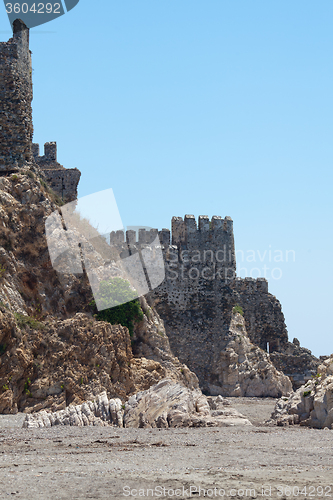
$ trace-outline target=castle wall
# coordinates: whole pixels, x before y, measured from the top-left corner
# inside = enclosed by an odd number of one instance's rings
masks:
[[[81,173],[78,169],[74,169],[54,170],[44,170],[44,174],[47,182],[54,192],[66,203],[73,201],[77,198],[78,194],[77,191],[77,187],[80,179]]]
[[[33,96],[32,83],[31,53],[29,49],[29,30],[21,20],[15,20],[13,24],[13,37],[7,42],[0,44],[0,170],[3,174],[15,171],[24,166],[27,162],[31,163],[35,162],[44,172],[46,180],[51,187],[65,203],[75,200],[77,196],[77,188],[81,173],[78,169],[66,169],[57,162],[57,150],[55,142],[46,143],[44,147],[44,155],[39,157],[39,146],[32,143],[33,132],[32,113],[31,105]]]
[[[47,182],[54,192],[66,203],[73,201],[78,197],[77,189],[81,174],[81,172],[77,169],[65,169],[57,160],[57,146],[56,142],[49,142],[44,144],[44,155],[40,156],[39,152],[40,150],[39,145],[35,143],[32,146],[32,151],[34,160],[43,171]]]
[[[211,221],[207,216],[200,216],[197,223],[193,215],[187,215],[183,218],[173,216],[171,233],[165,228],[159,233],[164,255],[166,276],[164,282],[150,294],[150,298],[164,322],[171,347],[176,356],[196,373],[203,388],[209,392],[209,387],[219,385],[219,373],[216,353],[224,350],[228,341],[228,335],[233,305],[238,301],[231,285],[235,278],[236,268],[233,223],[230,217],[213,217]]]
[[[14,30],[13,37],[7,43],[0,43],[0,100],[1,104],[0,115],[0,172],[12,171],[23,166],[25,162],[29,162],[33,159],[31,149],[33,130],[31,101],[32,103],[32,75],[31,56],[29,48],[29,31],[21,21],[16,20],[13,25]]]
[[[164,321],[171,348],[180,361],[187,364],[198,376],[201,387],[208,392],[220,386],[223,393],[219,374],[221,362],[220,354],[227,346],[229,340],[229,328],[233,307],[239,304],[243,309],[247,333],[253,344],[271,353],[279,368],[284,367],[287,373],[304,379],[304,368],[297,365],[297,357],[302,348],[295,348],[290,355],[290,343],[280,302],[268,290],[267,279],[237,278],[233,228],[233,223],[230,217],[213,217],[211,221],[207,216],[200,216],[197,223],[194,216],[188,215],[183,218],[173,216],[171,233],[168,229],[162,229],[159,234],[164,257],[166,274],[165,280],[149,295],[149,299]],[[119,232],[111,238],[111,245],[124,240],[124,235]],[[288,363],[284,360],[288,351]]]

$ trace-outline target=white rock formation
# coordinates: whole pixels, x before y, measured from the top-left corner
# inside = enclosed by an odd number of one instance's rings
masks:
[[[272,415],[272,420],[276,421],[277,425],[288,425],[298,424],[316,428],[333,428],[333,354],[331,357],[325,360],[318,368],[318,372],[316,377],[309,381],[295,392],[291,394],[289,398],[282,398],[277,401],[276,406]]]
[[[292,390],[292,385],[289,378],[275,368],[271,361],[268,353],[251,343],[246,331],[244,317],[238,313],[233,313],[229,329],[229,340],[224,350],[216,354],[216,358],[213,363],[213,369],[219,381],[219,386],[209,386],[211,394],[216,393],[232,397],[238,396],[257,397],[280,397],[284,395],[288,395]]]
[[[212,411],[206,398],[199,389],[191,390],[177,383],[173,383],[170,379],[164,379],[146,391],[140,392],[132,396],[125,405],[124,423],[126,427],[195,427],[241,425],[251,425],[249,421],[245,417],[235,410],[229,407],[227,409],[223,404],[223,398],[219,397],[218,403]]]
[[[88,401],[78,406],[70,406],[63,410],[49,414],[44,410],[34,414],[28,414],[23,424],[24,428],[50,427],[56,425],[85,426],[93,425],[143,428],[150,427],[166,428],[171,427],[196,427],[219,426],[251,425],[250,421],[238,412],[230,407],[230,403],[219,396],[210,400],[210,405],[199,389],[191,390],[169,379],[163,379],[157,384],[144,391],[138,393],[130,397],[124,408],[120,399],[114,399],[108,400],[106,392],[101,393],[95,401]]]
[[[47,412],[43,410],[37,413],[27,415],[23,424],[23,428],[51,427],[57,425],[84,426],[92,425],[97,426],[113,425],[114,426],[123,427],[123,412],[122,403],[119,398],[108,400],[106,392],[102,392],[95,401],[88,401],[80,405],[71,405],[65,409],[57,412]]]

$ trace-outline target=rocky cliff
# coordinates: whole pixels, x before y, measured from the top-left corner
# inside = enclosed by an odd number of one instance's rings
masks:
[[[45,220],[53,210],[57,210],[56,197],[44,181],[38,168],[27,166],[18,173],[0,177],[0,405],[0,412],[35,411],[44,408],[60,409],[73,402],[78,403],[105,389],[110,396],[125,398],[139,390],[144,390],[166,376],[191,388],[198,386],[197,377],[172,355],[162,322],[155,311],[141,298],[141,304],[144,314],[131,339],[127,328],[98,321],[93,317],[89,304],[92,299],[92,294],[86,275],[58,274],[51,265],[45,233]],[[132,346],[137,350],[137,357],[133,356]]]

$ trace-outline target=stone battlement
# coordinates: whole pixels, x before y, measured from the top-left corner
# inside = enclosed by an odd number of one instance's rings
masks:
[[[54,163],[60,167],[65,168],[57,162],[57,146],[56,142],[48,142],[44,144],[44,155],[40,157],[40,149],[39,144],[35,143],[32,144],[32,152],[35,160],[37,164],[41,165],[45,168],[47,168],[47,165]]]
[[[186,264],[194,263],[197,265],[201,264],[205,266],[217,263],[220,268],[228,268],[228,278],[236,276],[236,265],[233,230],[233,220],[229,217],[213,216],[211,222],[207,216],[199,216],[198,223],[198,227],[194,215],[185,215],[184,219],[180,217],[173,217],[171,222],[172,230],[164,228],[159,231],[156,229],[139,229],[137,238],[136,231],[128,230],[125,232],[121,230],[110,233],[110,245],[124,248],[130,245],[135,246],[148,245],[154,241],[158,234],[160,243],[163,250],[166,263],[175,262],[175,255],[179,263]]]
[[[157,229],[153,229],[147,230],[141,227],[138,232],[138,238],[135,230],[128,230],[125,232],[121,230],[110,232],[110,245],[112,246],[143,245],[148,245],[151,243],[153,243],[159,233]]]
[[[44,155],[40,157],[39,150],[40,152],[39,144],[36,143],[32,144],[32,151],[34,160],[43,171],[47,181],[50,186],[59,196],[65,203],[73,201],[77,198],[77,188],[81,174],[78,169],[65,169],[57,160],[57,142],[48,142],[44,144]]]
[[[216,248],[220,246],[223,240],[223,244],[227,242],[233,246],[233,220],[228,216],[223,219],[221,216],[213,216],[211,220],[205,214],[198,217],[198,226],[194,215],[185,215],[184,220],[180,217],[172,217],[172,245],[174,245],[189,249],[202,245]]]

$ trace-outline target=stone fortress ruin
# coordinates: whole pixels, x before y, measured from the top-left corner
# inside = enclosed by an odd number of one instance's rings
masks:
[[[56,142],[46,143],[44,147],[44,156],[39,156],[39,146],[32,143],[33,130],[32,113],[31,105],[33,97],[31,55],[29,48],[29,30],[22,21],[18,19],[13,22],[13,37],[7,42],[0,43],[0,100],[1,104],[0,121],[0,175],[12,174],[26,165],[38,165],[42,171],[46,181],[56,194],[65,202],[74,201],[77,197],[77,188],[81,173],[78,169],[66,169],[57,162]]]
[[[151,245],[158,233],[163,253],[166,275],[164,280],[159,286],[149,293],[148,300],[156,309],[163,320],[172,351],[184,363],[198,376],[202,388],[209,394],[218,393],[221,386],[219,372],[219,353],[224,352],[229,342],[229,329],[233,308],[237,305],[243,309],[247,334],[254,345],[269,353],[275,367],[290,377],[294,387],[298,387],[315,375],[319,361],[308,349],[300,347],[298,339],[289,342],[285,320],[280,303],[275,296],[269,293],[267,280],[263,278],[237,278],[236,273],[236,263],[233,224],[231,217],[213,216],[211,220],[206,216],[199,216],[198,225],[193,215],[187,215],[183,218],[174,216],[171,223],[172,229],[152,230],[139,229],[138,238],[135,231],[118,231],[110,233],[110,243],[117,251],[120,258],[125,258]]]
[[[300,346],[298,341],[289,342],[284,316],[279,302],[276,297],[269,293],[267,279],[237,278],[233,225],[232,218],[200,216],[197,224],[194,215],[187,215],[183,218],[173,217],[171,231],[167,229],[146,231],[141,229],[137,242],[135,231],[110,233],[111,246],[118,247],[121,259],[149,245],[158,232],[164,257],[166,272],[165,280],[154,290],[149,293],[148,300],[156,309],[163,320],[173,353],[198,375],[201,387],[211,394],[218,393],[221,382],[218,375],[219,355],[226,348],[233,308],[237,305],[243,309],[247,334],[254,345],[269,353],[274,366],[292,379],[294,387],[298,387],[315,374],[319,361],[310,351]],[[77,188],[81,173],[76,169],[65,169],[57,160],[57,147],[55,142],[45,143],[44,155],[40,156],[38,144],[32,142],[33,131],[31,102],[33,97],[31,55],[29,48],[29,31],[22,21],[16,20],[13,25],[13,37],[7,43],[0,43],[0,174],[4,176],[12,174],[27,166],[39,169],[48,184],[65,203],[75,200],[77,196]]]

